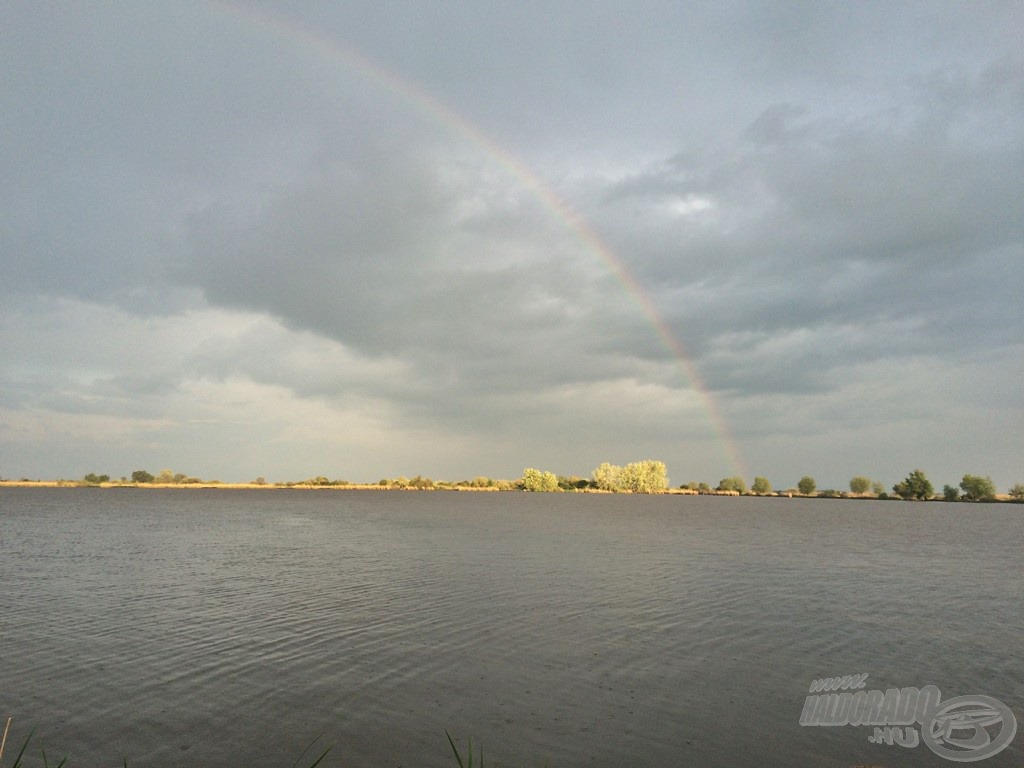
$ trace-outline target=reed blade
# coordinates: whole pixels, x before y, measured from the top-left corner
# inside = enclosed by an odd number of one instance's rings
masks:
[[[445,733],[447,737],[455,755],[456,760],[460,768],[466,768],[463,762],[460,754],[450,734],[445,729]]]

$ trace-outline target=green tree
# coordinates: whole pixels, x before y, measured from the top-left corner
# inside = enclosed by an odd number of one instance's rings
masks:
[[[665,463],[655,460],[644,460],[628,464],[621,470],[619,483],[621,490],[637,493],[653,493],[665,490],[668,486],[668,481]]]
[[[132,472],[131,478],[132,482],[139,484],[152,483],[155,479],[153,475],[144,470],[137,470]]]
[[[742,477],[734,476],[733,477],[723,478],[718,485],[718,490],[723,491],[735,491],[741,494],[745,493],[747,489],[745,482]]]
[[[751,489],[754,493],[761,494],[770,494],[772,491],[771,483],[765,478],[757,475],[754,480]]]
[[[1012,486],[1009,490],[1009,494],[1012,499],[1017,502],[1024,502],[1024,484],[1018,483]]]
[[[861,476],[856,476],[850,480],[849,486],[852,493],[857,494],[866,494],[871,487],[871,482],[869,478]]]
[[[965,500],[974,501],[992,500],[995,498],[996,490],[993,482],[990,477],[982,477],[965,474],[959,486],[963,491]]]
[[[597,467],[592,473],[592,477],[596,488],[600,490],[611,491],[619,491],[621,488],[621,481],[622,467],[605,462]]]
[[[886,493],[884,484],[875,480],[872,484],[872,492],[877,496],[881,496]]]
[[[94,473],[88,473],[83,478],[83,482],[92,485],[97,485],[102,483],[109,482],[110,478],[108,474],[98,475]]]
[[[559,490],[557,475],[551,472],[545,472],[532,468],[528,468],[524,470],[521,483],[524,490],[534,492],[552,492]]]
[[[816,489],[816,483],[813,477],[805,476],[799,480],[797,487],[799,491],[802,495],[813,495]]]
[[[959,489],[948,484],[943,486],[943,500],[949,502],[954,502],[960,500],[960,493]]]
[[[934,494],[933,486],[926,476],[921,470],[917,469],[910,473],[907,478],[893,486],[894,493],[904,499],[916,499],[921,500],[931,498]]]

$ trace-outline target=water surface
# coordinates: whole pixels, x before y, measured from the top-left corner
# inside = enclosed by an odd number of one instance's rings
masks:
[[[937,685],[945,698],[970,694],[993,696],[1013,708],[1024,732],[1024,609],[1024,510],[1016,505],[919,504],[865,501],[501,493],[151,489],[0,489],[0,715],[15,717],[16,737],[37,725],[52,752],[70,753],[72,766],[202,766],[289,766],[314,736],[336,745],[327,764],[354,768],[454,766],[443,730],[481,742],[492,766],[758,766],[953,765],[920,746],[914,749],[868,743],[871,728],[800,727],[798,718],[813,678],[868,672],[868,688]],[[1024,761],[1023,734],[1007,749],[979,765],[1019,767]]]

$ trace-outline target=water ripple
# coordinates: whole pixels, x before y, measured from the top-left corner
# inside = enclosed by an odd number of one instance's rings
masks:
[[[127,755],[133,766],[291,764],[310,738],[323,732],[344,767],[392,765],[451,766],[443,731],[484,741],[495,765],[736,766],[755,753],[763,766],[879,764],[889,759],[854,729],[801,729],[796,721],[811,678],[866,671],[892,686],[936,684],[951,695],[983,693],[1019,707],[1024,685],[1018,650],[1022,629],[1021,516],[993,507],[736,499],[502,494],[54,490],[4,490],[0,496],[0,710],[40,729],[80,765],[112,764]],[[991,764],[1020,764],[1022,751],[1013,745]],[[901,753],[901,765],[926,765],[930,752]]]

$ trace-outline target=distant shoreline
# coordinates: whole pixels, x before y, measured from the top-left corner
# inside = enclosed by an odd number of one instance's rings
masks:
[[[35,481],[19,480],[1,480],[0,487],[72,488],[88,488],[107,489],[130,488],[181,489],[274,490],[434,490],[432,489],[406,489],[382,486],[374,484],[320,485],[295,483],[291,484],[282,484],[268,483],[264,484],[246,483],[206,482],[184,483],[142,483],[122,482],[85,483],[80,481],[58,480],[39,480]],[[487,488],[458,488],[457,490],[490,491],[499,489]]]
[[[404,492],[436,492],[440,490],[456,490],[462,492],[496,494],[503,493],[527,493],[518,488],[500,488],[491,486],[457,485],[435,485],[431,487],[420,487],[351,482],[321,485],[305,482],[267,483],[243,482],[83,482],[79,480],[0,480],[0,487],[67,488],[196,488],[234,490],[400,490]],[[652,494],[636,494],[636,496],[699,496],[698,492],[689,488],[668,488]],[[602,490],[598,488],[579,488],[566,493],[589,494],[614,494],[613,490]],[[733,492],[722,492],[713,489],[709,496],[738,496]]]
[[[352,483],[323,485],[304,483],[236,483],[214,482],[174,483],[143,483],[121,482],[86,483],[80,481],[60,480],[0,480],[0,488],[69,488],[122,489],[126,488],[187,490],[192,489],[217,490],[316,491],[441,492],[498,492],[527,493],[521,489],[451,485],[420,488],[389,485]],[[670,488],[649,493],[618,492],[591,488],[582,488],[563,492],[590,494],[704,496],[738,496],[769,498],[858,500],[904,501],[892,496],[880,500],[873,494],[844,493],[840,495],[830,495],[817,492],[807,495],[797,493],[777,492],[762,494],[749,493],[741,494],[736,491],[720,491],[715,489],[699,491],[687,488]],[[1014,499],[1008,494],[997,494],[994,500],[987,503],[1014,503]],[[925,501],[944,501],[940,496]]]

